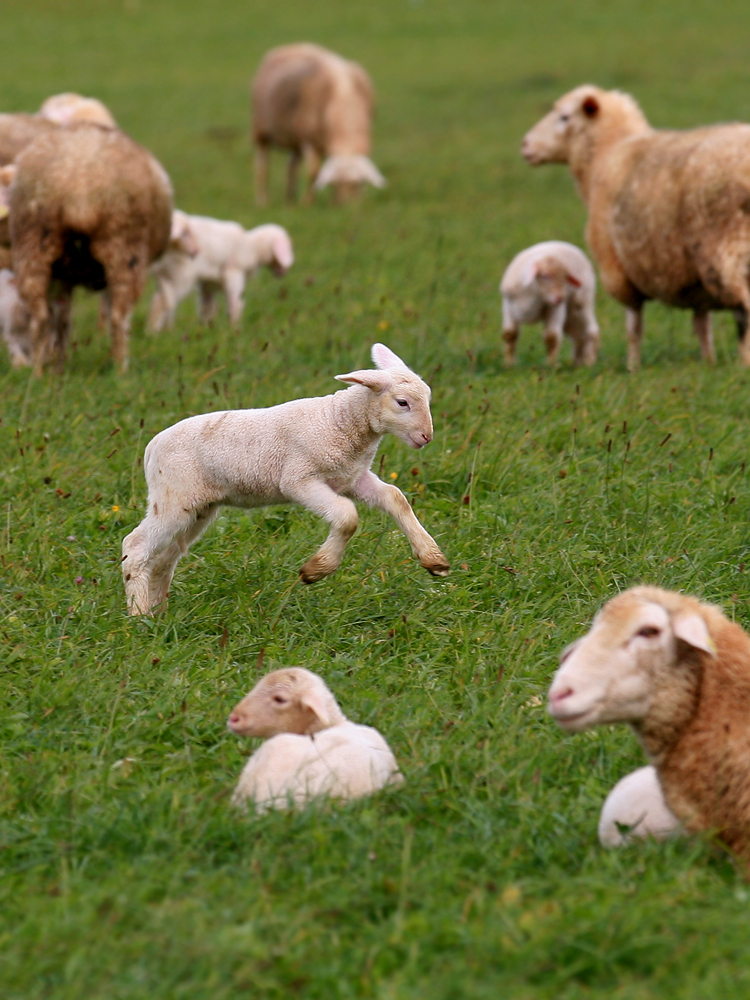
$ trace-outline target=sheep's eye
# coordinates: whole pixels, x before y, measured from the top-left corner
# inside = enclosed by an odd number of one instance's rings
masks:
[[[397,399],[396,401],[399,406],[403,408],[409,409],[409,404],[407,400],[403,399]]]
[[[272,700],[278,704],[285,704],[287,703],[287,699],[280,695],[274,695]]]
[[[564,124],[568,122],[570,118],[570,114],[560,114],[560,122]]]
[[[653,638],[659,636],[662,630],[656,627],[649,626],[645,626],[638,631],[636,635],[647,638]]]

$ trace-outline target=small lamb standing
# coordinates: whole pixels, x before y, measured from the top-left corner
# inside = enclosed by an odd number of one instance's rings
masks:
[[[358,526],[358,513],[351,497],[387,512],[407,537],[420,564],[435,576],[448,576],[449,565],[434,540],[419,523],[406,497],[397,487],[383,482],[370,470],[381,439],[390,432],[417,450],[432,441],[429,386],[386,346],[375,343],[371,353],[378,370],[358,370],[335,378],[352,385],[329,396],[294,400],[268,408],[215,412],[190,417],[164,430],[151,440],[145,451],[144,470],[148,487],[148,509],[145,518],[122,542],[122,568],[129,613],[147,615],[166,600],[177,561],[214,520],[223,505],[247,508],[298,502],[330,523],[330,533],[319,551],[301,567],[300,578],[310,584],[332,574],[341,564],[345,547]]]
[[[750,636],[713,606],[657,587],[639,586],[624,592],[607,603],[597,615],[588,634],[565,649],[548,695],[550,712],[564,729],[575,733],[600,723],[629,722],[656,770],[667,807],[689,832],[714,830],[750,871]]]
[[[305,201],[312,201],[313,191],[334,183],[339,201],[347,200],[365,181],[378,188],[385,187],[386,181],[370,159],[370,135],[374,96],[369,76],[361,66],[317,45],[300,42],[273,49],[263,58],[252,85],[253,139],[255,145],[256,201],[263,207],[268,201],[268,160],[271,146],[290,150],[287,199],[295,201],[298,165],[303,158],[310,181]]]
[[[600,816],[598,827],[598,834],[601,845],[610,847],[621,846],[635,839],[646,839],[650,837],[659,840],[666,840],[680,831],[679,821],[666,805],[656,770],[653,766],[644,766],[625,776],[612,789],[605,800]]]
[[[522,250],[511,262],[504,273],[500,286],[503,302],[503,334],[506,364],[515,363],[518,336],[522,325],[543,322],[548,364],[556,364],[564,333],[574,342],[574,363],[590,365],[596,361],[599,343],[599,330],[594,309],[596,278],[590,261],[578,247],[564,241],[546,241]]]
[[[260,737],[267,740],[249,759],[243,770],[233,796],[233,804],[243,806],[252,800],[260,813],[271,808],[301,807],[315,797],[325,796],[342,800],[354,799],[404,782],[394,756],[382,735],[373,728],[348,721],[328,688],[319,676],[301,667],[276,670],[265,676],[232,710],[227,723],[229,729],[238,736]]]
[[[286,230],[275,224],[262,225],[247,231],[239,223],[191,215],[177,210],[173,213],[172,240],[169,251],[151,266],[151,273],[159,285],[151,304],[148,327],[157,331],[172,326],[177,305],[198,285],[200,298],[200,318],[205,323],[210,323],[215,313],[215,293],[221,289],[226,296],[228,313],[232,324],[238,325],[244,306],[243,295],[247,278],[263,267],[268,267],[278,276],[284,275],[294,262],[292,242]],[[191,238],[194,249],[185,247],[185,237]]]

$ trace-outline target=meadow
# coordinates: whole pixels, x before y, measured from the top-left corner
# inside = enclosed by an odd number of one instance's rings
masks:
[[[73,350],[65,374],[36,379],[0,358],[0,639],[0,993],[5,1000],[226,1000],[235,997],[430,1000],[701,1000],[750,995],[750,889],[728,856],[706,838],[604,851],[595,838],[599,807],[612,784],[644,759],[626,726],[567,735],[546,715],[545,694],[561,648],[582,633],[602,602],[623,588],[644,581],[695,593],[750,627],[748,371],[738,366],[733,322],[716,316],[718,365],[701,365],[687,314],[648,305],[642,371],[626,373],[623,309],[599,294],[603,349],[591,370],[546,366],[539,330],[524,330],[516,369],[503,369],[497,283],[513,253],[543,238],[583,241],[584,211],[565,167],[529,168],[517,153],[522,135],[561,93],[586,80],[632,92],[656,126],[685,127],[750,117],[749,10],[745,3],[538,0],[533,4],[471,0],[400,0],[263,3],[258,0],[5,0],[0,108],[33,111],[48,94],[70,89],[102,98],[126,131],[154,151],[173,178],[177,205],[190,212],[289,227],[298,261],[282,282],[264,272],[251,285],[241,331],[197,325],[193,303],[183,304],[174,330],[155,337],[144,332],[148,295],[135,314],[129,374],[114,374],[93,296],[77,294]],[[326,534],[322,521],[299,508],[225,513],[178,567],[168,611],[153,620],[127,618],[120,575],[120,540],[144,515],[143,447],[155,432],[189,414],[335,392],[333,375],[366,365],[375,340],[390,345],[433,385],[434,442],[419,454],[386,438],[374,468],[405,491],[454,567],[447,581],[428,577],[386,516],[366,509],[338,574],[310,588],[297,583],[297,570]],[[273,159],[273,205],[261,213],[253,203],[247,90],[254,68],[269,46],[297,39],[316,40],[364,63],[379,95],[373,158],[390,185],[342,208],[323,195],[308,209],[282,203],[282,159]],[[253,818],[232,812],[228,797],[253,744],[226,731],[226,714],[263,671],[295,663],[322,673],[351,719],[379,727],[400,761],[407,784],[364,801]]]

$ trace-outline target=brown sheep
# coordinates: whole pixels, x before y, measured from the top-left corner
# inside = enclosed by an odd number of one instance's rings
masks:
[[[750,311],[750,125],[719,125],[681,132],[652,129],[632,96],[584,84],[559,99],[552,110],[523,138],[522,153],[531,164],[568,163],[589,213],[586,236],[606,290],[626,307],[629,370],[636,370],[640,361],[643,303],[652,298],[692,312],[703,359],[715,361],[710,310],[733,309],[738,321],[740,361],[750,366],[750,337],[747,330]]]
[[[308,177],[307,203],[312,200],[313,191],[334,183],[338,200],[345,200],[364,182],[383,188],[385,180],[370,159],[370,133],[374,96],[370,79],[362,67],[322,47],[306,42],[274,48],[263,58],[252,85],[253,137],[256,153],[256,198],[259,205],[267,205],[268,155],[272,145],[290,150],[287,196],[290,201],[295,200],[297,173],[300,160],[304,159]]]
[[[41,135],[50,133],[58,130],[60,126],[56,123],[48,120],[38,115],[17,113],[19,114],[0,114],[0,166],[11,163],[24,148]]]
[[[47,360],[53,360],[59,368],[64,364],[72,290],[77,285],[106,292],[114,361],[121,371],[127,367],[129,326],[132,309],[145,285],[149,265],[167,249],[170,235],[173,197],[169,178],[153,156],[121,131],[85,123],[58,128],[37,138],[16,158],[16,176],[10,188],[10,232],[15,273],[19,292],[30,310],[29,332],[34,369],[39,374]],[[53,338],[49,336],[50,299],[54,302],[55,326]]]
[[[629,722],[656,769],[667,807],[691,831],[715,831],[750,870],[750,637],[716,607],[683,595],[647,585],[625,591],[607,603],[594,619],[590,632],[565,650],[548,695],[551,715],[568,731],[577,732],[599,723]]]

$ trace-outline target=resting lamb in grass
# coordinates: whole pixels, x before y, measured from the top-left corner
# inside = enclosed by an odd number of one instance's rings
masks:
[[[675,835],[680,829],[679,821],[666,805],[656,770],[653,766],[644,766],[625,776],[611,790],[604,803],[600,816],[598,827],[599,840],[603,846],[620,846],[634,839],[645,839],[649,837],[659,840],[663,840]]]
[[[362,67],[318,45],[299,43],[272,49],[262,60],[252,86],[253,121],[256,173],[256,198],[259,205],[266,205],[268,198],[267,188],[269,149],[274,146],[290,150],[287,196],[290,201],[295,200],[297,171],[303,158],[310,182],[305,200],[311,201],[313,192],[331,184],[335,186],[338,200],[345,200],[366,182],[382,189],[386,181],[369,158],[371,124],[374,96],[370,79]]]
[[[566,649],[548,694],[550,711],[562,727],[574,733],[599,723],[630,722],[655,768],[667,807],[688,831],[715,831],[731,851],[750,869],[750,636],[712,605],[655,587],[641,586],[624,592],[607,603],[597,615],[588,634]]]
[[[416,450],[431,442],[430,387],[383,344],[374,344],[371,355],[378,370],[359,370],[335,378],[353,385],[328,396],[294,400],[267,408],[216,412],[190,417],[159,433],[145,448],[144,469],[148,486],[148,511],[141,524],[122,541],[122,568],[129,613],[146,615],[166,600],[177,561],[214,520],[223,504],[248,508],[297,502],[330,523],[330,533],[319,551],[300,568],[302,582],[316,582],[338,569],[346,546],[359,524],[353,497],[390,514],[407,537],[417,560],[434,576],[447,576],[450,567],[434,540],[419,523],[406,497],[397,487],[383,482],[370,470],[379,444],[385,433],[392,433]]]
[[[570,337],[574,346],[574,363],[591,365],[596,361],[599,342],[599,330],[594,311],[596,280],[592,265],[586,256],[578,247],[564,241],[546,241],[527,248],[514,257],[504,273],[500,286],[503,302],[503,338],[505,342],[505,361],[510,364],[515,363],[517,339],[522,325],[543,321],[548,363],[553,364],[557,361],[564,333]]]
[[[626,307],[629,370],[639,367],[643,304],[650,298],[693,311],[693,325],[705,360],[714,361],[710,310],[730,309],[736,313],[740,338],[740,360],[750,366],[750,124],[727,124],[682,131],[653,130],[631,95],[584,84],[560,98],[552,110],[523,138],[522,153],[531,164],[568,163],[589,213],[586,234],[604,289]]]
[[[233,796],[234,805],[244,805],[251,799],[259,811],[303,805],[318,795],[347,800],[370,794],[388,785],[402,784],[403,778],[389,746],[377,730],[348,721],[328,688],[319,676],[301,667],[293,667],[272,672],[263,678],[234,708],[228,719],[228,728],[237,735],[265,738],[266,742],[251,756],[244,768]]]
[[[244,307],[243,294],[247,278],[262,267],[268,267],[278,276],[284,275],[295,261],[291,240],[285,229],[275,224],[262,225],[247,231],[239,223],[186,214],[178,210],[173,213],[173,243],[167,253],[152,265],[151,272],[157,282],[158,288],[152,301],[149,322],[150,329],[159,330],[172,325],[177,305],[198,285],[200,296],[200,319],[208,324],[214,316],[216,291],[222,290],[226,296],[229,318],[234,325],[238,324]],[[177,233],[184,242],[188,235],[192,240],[195,251],[173,244]]]

